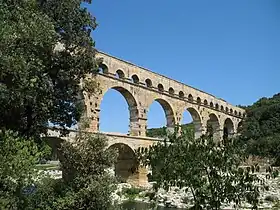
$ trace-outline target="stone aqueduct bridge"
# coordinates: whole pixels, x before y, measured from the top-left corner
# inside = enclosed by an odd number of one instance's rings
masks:
[[[195,128],[195,136],[198,137],[206,132],[208,127],[212,127],[213,135],[217,138],[221,139],[223,135],[231,136],[235,135],[245,114],[244,110],[212,95],[156,73],[128,62],[98,51],[97,57],[102,58],[103,62],[100,66],[100,73],[95,76],[89,76],[98,82],[99,90],[94,93],[84,93],[87,117],[91,120],[89,132],[99,133],[99,122],[100,106],[104,95],[108,90],[113,89],[121,93],[126,100],[129,108],[130,118],[130,130],[128,135],[122,134],[105,133],[109,140],[109,146],[117,147],[121,152],[119,154],[118,163],[115,167],[115,173],[121,176],[125,181],[140,185],[147,183],[147,169],[141,168],[136,171],[134,170],[135,160],[136,160],[134,151],[139,147],[147,147],[160,140],[158,139],[146,137],[147,121],[147,115],[151,104],[156,101],[161,105],[165,113],[168,128],[172,128],[177,124],[181,123],[184,111],[188,110],[192,117]]]

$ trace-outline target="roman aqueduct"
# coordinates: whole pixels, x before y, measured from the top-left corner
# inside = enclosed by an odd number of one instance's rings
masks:
[[[243,119],[245,115],[245,111],[238,107],[231,105],[224,100],[202,91],[156,73],[128,62],[104,53],[98,52],[97,57],[102,59],[102,63],[100,66],[100,71],[96,76],[91,75],[93,79],[97,81],[98,86],[98,90],[93,93],[84,93],[87,117],[90,119],[90,132],[99,133],[99,128],[100,106],[104,95],[108,90],[113,89],[119,92],[126,100],[129,108],[130,120],[130,129],[129,134],[104,133],[109,140],[109,145],[118,148],[120,152],[118,162],[115,167],[116,174],[122,177],[124,181],[131,182],[138,185],[144,185],[147,181],[147,168],[140,168],[136,171],[132,169],[135,162],[135,149],[142,147],[148,147],[161,139],[146,137],[147,121],[147,115],[151,104],[156,101],[161,105],[164,110],[168,129],[171,129],[182,121],[184,111],[188,110],[192,117],[195,128],[195,136],[198,137],[207,132],[207,128],[211,127],[215,138],[220,139],[225,135],[230,136],[236,135]],[[51,132],[50,135],[57,135]],[[74,130],[70,136],[75,133]]]

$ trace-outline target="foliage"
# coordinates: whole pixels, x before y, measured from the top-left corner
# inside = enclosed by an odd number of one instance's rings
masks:
[[[82,0],[68,0],[64,1],[50,0],[28,0],[22,1],[4,0],[0,0],[0,101],[1,105],[0,110],[1,115],[0,122],[0,128],[18,131],[20,135],[29,136],[39,135],[46,131],[46,127],[49,122],[62,126],[66,126],[70,127],[78,121],[82,113],[82,109],[80,80],[85,77],[88,73],[96,73],[98,65],[95,56],[94,42],[90,36],[90,31],[95,29],[96,25],[95,20],[86,9],[81,7]]]
[[[242,200],[246,200],[256,206],[258,201],[259,190],[255,183],[259,181],[256,176],[240,168],[240,163],[244,160],[244,156],[243,150],[237,139],[233,142],[227,141],[226,146],[213,141],[213,138],[206,136],[196,139],[193,136],[188,130],[184,130],[180,136],[177,131],[165,138],[164,142],[156,144],[150,148],[147,152],[138,151],[139,158],[142,160],[142,164],[152,167],[152,178],[156,183],[155,188],[163,187],[164,189],[169,190],[171,186],[186,187],[191,190],[194,198],[196,209],[220,209],[222,203],[226,203],[235,202],[238,206]]]
[[[33,141],[24,139],[18,136],[18,134],[10,131],[5,131],[7,132],[0,131],[0,203],[1,209],[23,209],[26,205],[25,189],[30,186],[32,182],[32,178],[34,177],[36,172],[33,168],[40,155],[37,151],[38,151],[36,145]]]
[[[132,187],[130,188],[124,188],[122,192],[123,192],[123,194],[131,200],[134,200],[139,194],[139,193],[143,191],[143,189]]]
[[[113,165],[116,159],[116,151],[109,149],[106,150],[107,144],[107,139],[101,135],[95,135],[79,132],[74,142],[63,142],[61,149],[61,166],[63,173],[63,179],[57,180],[46,179],[37,183],[37,192],[30,197],[30,209],[101,209],[108,209],[112,207],[111,193],[116,187],[114,178],[109,175],[105,170]],[[44,198],[48,197],[47,200]]]
[[[146,134],[146,136],[150,137],[159,138],[164,138],[167,134],[167,129],[166,127],[162,127],[160,128],[155,128],[147,129]],[[183,130],[189,129],[191,133],[193,133],[194,136],[194,125],[193,123],[189,123],[187,124],[180,125]]]
[[[242,135],[246,144],[248,145],[248,153],[250,154],[276,158],[280,159],[279,151],[280,147],[280,94],[276,94],[271,98],[262,98],[255,103],[251,106],[247,107],[246,112],[247,112],[247,116],[244,121],[242,127]]]

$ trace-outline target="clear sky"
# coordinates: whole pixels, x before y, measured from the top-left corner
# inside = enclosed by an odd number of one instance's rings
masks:
[[[99,26],[93,34],[97,49],[129,61],[222,98],[235,105],[239,104],[246,105],[251,104],[263,96],[269,97],[280,91],[280,0],[192,0],[144,0],[138,1],[134,0],[93,0],[92,4],[87,7],[97,19]],[[105,96],[101,106],[101,114],[100,118],[102,131],[128,132],[128,109],[125,101],[119,93],[110,90]],[[148,123],[148,127],[157,127],[165,124],[165,118],[160,105],[155,102],[150,108]],[[186,115],[187,121],[190,117]]]

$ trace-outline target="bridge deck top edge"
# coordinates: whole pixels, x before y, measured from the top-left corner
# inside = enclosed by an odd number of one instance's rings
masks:
[[[188,87],[197,91],[208,95],[215,98],[215,99],[223,101],[228,104],[232,106],[237,107],[237,106],[231,104],[225,100],[221,98],[217,97],[216,96],[212,94],[199,89],[191,86],[179,81],[161,74],[153,71],[145,67],[138,65],[126,60],[119,58],[108,53],[102,52],[104,51],[97,50],[98,53],[101,54],[105,55],[118,60],[122,62],[124,62],[128,64],[139,68],[152,73],[165,78],[167,79],[175,82]]]

